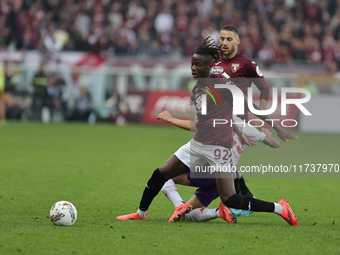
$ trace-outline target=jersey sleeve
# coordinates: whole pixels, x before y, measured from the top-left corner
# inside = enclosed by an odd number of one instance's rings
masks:
[[[249,77],[251,80],[257,87],[260,91],[260,99],[264,99],[268,101],[269,100],[270,90],[269,86],[264,77],[262,72],[258,66],[255,61],[250,60],[248,61],[246,71],[247,69],[246,77]]]

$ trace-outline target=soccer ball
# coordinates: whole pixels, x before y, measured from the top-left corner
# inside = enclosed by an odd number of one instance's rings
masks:
[[[50,210],[50,218],[52,222],[56,225],[65,226],[70,226],[74,224],[77,218],[77,211],[74,205],[71,203],[67,201],[59,201],[54,204]]]

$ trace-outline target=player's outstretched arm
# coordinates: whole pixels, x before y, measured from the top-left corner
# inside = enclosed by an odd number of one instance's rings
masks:
[[[186,130],[195,132],[197,131],[196,126],[196,122],[193,123],[192,121],[188,120],[183,120],[172,117],[168,111],[162,111],[157,117],[158,120],[161,120],[160,119],[175,126],[179,127]]]
[[[254,136],[249,136],[245,133],[241,131],[235,123],[233,123],[233,130],[241,139],[243,144],[245,144],[251,147],[255,145],[257,145],[257,141],[251,138]]]
[[[271,118],[269,115],[263,115],[253,114],[257,117],[261,119],[265,122],[270,125],[276,130],[278,137],[284,141],[285,142],[287,142],[287,139],[291,139],[295,140],[299,138],[298,137],[286,131],[279,125],[274,121]],[[257,105],[253,103],[254,108],[258,110],[264,110],[261,108]],[[245,108],[249,111],[248,105],[245,102]],[[244,96],[246,100],[244,101],[247,102],[247,100],[246,96]],[[269,121],[269,120],[271,120],[273,121]]]
[[[276,139],[272,137],[271,138],[271,133],[269,129],[265,128],[263,128],[261,129],[264,134],[266,134],[266,136],[264,140],[262,141],[264,144],[269,146],[273,148],[279,148],[280,146],[280,142]]]

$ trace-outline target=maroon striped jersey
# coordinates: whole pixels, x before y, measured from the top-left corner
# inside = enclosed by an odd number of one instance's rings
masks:
[[[212,69],[211,70],[212,73],[218,75],[222,75],[226,78],[229,79],[241,89],[244,95],[248,96],[247,92],[248,86],[249,88],[253,82],[260,91],[260,99],[264,99],[268,101],[270,93],[270,89],[260,69],[256,63],[249,58],[238,52],[233,58],[229,59],[224,59],[221,55],[219,61],[214,60]],[[239,115],[240,118],[248,120],[248,114],[244,115]]]
[[[214,88],[214,84],[219,84],[228,82],[226,78],[221,79],[220,75],[212,75],[209,79],[205,79],[204,84],[201,80],[197,82],[192,91],[191,99],[194,103],[196,108],[198,121],[196,125],[197,131],[194,140],[206,145],[217,145],[229,148],[233,148],[232,128],[230,124],[232,117],[232,104],[233,100],[231,92],[227,88],[218,89]],[[206,110],[207,108],[206,114],[202,114],[202,96],[206,94]],[[218,124],[214,126],[214,119],[223,119],[229,121],[225,124]]]

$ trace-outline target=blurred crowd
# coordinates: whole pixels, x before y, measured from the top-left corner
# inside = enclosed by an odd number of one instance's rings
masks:
[[[91,112],[92,108],[91,98],[90,94],[85,86],[80,86],[77,82],[77,77],[73,77],[73,84],[70,86],[66,86],[65,82],[60,74],[46,71],[44,64],[40,65],[39,70],[35,73],[30,82],[33,88],[33,94],[26,91],[17,91],[15,77],[10,74],[7,63],[4,65],[5,91],[5,97],[4,99],[6,111],[6,115],[8,119],[37,120],[43,120],[44,122],[57,121],[67,121],[71,120],[78,121],[87,121]]]
[[[76,121],[84,121],[92,124],[98,121],[114,122],[120,125],[124,125],[125,121],[125,114],[128,110],[120,111],[121,99],[119,94],[115,91],[111,92],[107,91],[106,100],[101,104],[94,104],[92,96],[88,88],[82,82],[79,74],[73,72],[69,86],[67,85],[61,73],[52,71],[46,67],[44,63],[41,63],[38,69],[30,80],[31,92],[24,90],[17,90],[18,77],[10,71],[8,63],[5,63],[2,67],[0,64],[0,75],[4,80],[4,97],[0,99],[0,103],[3,99],[6,119],[31,120],[40,120],[46,123],[53,122]]]
[[[179,57],[192,55],[193,49],[201,39],[209,35],[218,41],[220,28],[228,24],[233,24],[239,28],[241,38],[240,51],[251,58],[257,59],[265,65],[269,66],[274,63],[281,63],[288,64],[294,60],[313,65],[324,64],[329,72],[336,72],[340,67],[340,0],[241,0],[237,1],[225,0],[67,0],[0,0],[0,49],[5,50],[10,47],[19,50],[27,50],[38,49],[43,52],[74,51],[92,52],[105,57],[116,55],[158,56],[167,57]]]

